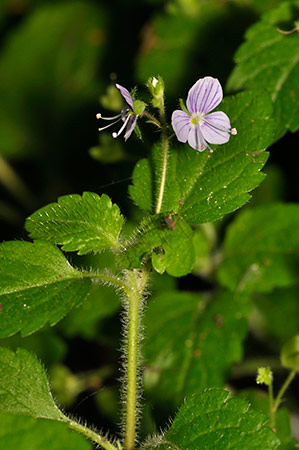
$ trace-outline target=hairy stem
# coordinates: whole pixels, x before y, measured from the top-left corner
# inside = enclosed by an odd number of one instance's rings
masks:
[[[104,273],[98,272],[100,273],[94,272],[81,272],[82,277],[87,278],[94,279],[92,280],[97,280],[100,282],[109,284],[121,289],[126,290],[128,287],[126,283],[125,283],[123,279],[111,273]]]
[[[162,207],[163,199],[165,188],[166,181],[168,156],[169,140],[167,136],[166,131],[162,131],[162,146],[163,150],[162,159],[162,167],[160,183],[158,197],[156,207],[156,211],[155,209],[156,214],[160,213]]]
[[[102,447],[103,449],[108,450],[119,450],[114,445],[109,442],[106,438],[98,434],[89,428],[82,425],[66,417],[65,416],[64,421],[68,424],[69,428],[70,428],[82,434],[86,437]]]
[[[128,272],[127,280],[130,287],[126,291],[128,303],[127,320],[128,318],[127,333],[127,350],[126,373],[126,383],[125,387],[126,399],[125,424],[125,450],[133,450],[135,446],[137,415],[137,405],[139,384],[138,381],[138,373],[139,351],[138,344],[140,340],[139,332],[140,330],[140,323],[143,293],[145,288],[149,273],[145,270],[133,270]]]
[[[155,213],[157,214],[160,213],[162,207],[166,181],[167,169],[168,158],[169,138],[167,130],[167,126],[166,119],[164,103],[164,98],[162,98],[159,106],[161,119],[162,137],[162,165],[161,176],[158,195]]]
[[[158,119],[151,114],[146,111],[145,112],[144,110],[143,115],[148,118],[160,128],[162,128],[162,126]]]

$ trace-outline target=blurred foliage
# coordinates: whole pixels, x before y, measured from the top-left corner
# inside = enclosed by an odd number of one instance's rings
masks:
[[[89,2],[76,2],[45,5],[32,12],[16,29],[14,34],[6,37],[1,54],[0,69],[0,91],[1,101],[0,118],[1,154],[9,157],[34,154],[44,151],[53,151],[61,138],[64,128],[79,109],[96,96],[100,87],[99,80],[96,75],[102,50],[106,39],[104,15]]]

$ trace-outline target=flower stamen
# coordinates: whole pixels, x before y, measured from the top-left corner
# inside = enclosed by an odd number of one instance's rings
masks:
[[[118,118],[118,119],[111,123],[103,127],[99,128],[98,127],[98,131],[102,131],[114,125],[120,121],[121,119],[121,117]]]
[[[122,132],[125,128],[130,118],[130,115],[128,114],[122,126],[118,132],[113,132],[112,135],[113,138],[117,138]]]
[[[109,117],[103,117],[101,113],[97,113],[99,114],[96,114],[96,118],[99,119],[106,120],[110,121],[108,120],[113,120],[118,118],[121,117],[121,113],[115,116]]]
[[[219,131],[221,131],[229,133],[233,135],[237,135],[237,129],[235,128],[227,128],[219,126],[217,126],[212,123],[208,121],[203,118],[203,123],[206,123],[211,127]]]

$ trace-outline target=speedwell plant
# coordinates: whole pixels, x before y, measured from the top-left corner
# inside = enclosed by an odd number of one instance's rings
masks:
[[[22,337],[35,333],[47,324],[53,326],[85,301],[96,283],[115,289],[122,306],[121,406],[122,417],[118,436],[113,436],[85,424],[64,412],[53,399],[45,370],[34,355],[22,348],[13,351],[5,347],[0,348],[0,412],[6,413],[7,428],[35,437],[35,431],[56,443],[55,448],[85,450],[94,445],[106,450],[158,449],[163,450],[262,450],[295,448],[296,443],[289,433],[281,431],[282,418],[280,406],[286,390],[299,369],[299,337],[295,337],[285,343],[281,353],[281,363],[289,372],[280,390],[274,396],[273,372],[269,366],[258,367],[257,383],[269,390],[264,413],[253,408],[246,399],[230,395],[230,389],[223,390],[232,366],[242,358],[242,344],[247,334],[247,322],[253,292],[265,292],[294,283],[294,249],[299,248],[298,235],[299,216],[297,205],[270,204],[264,207],[247,208],[230,223],[223,243],[216,249],[214,222],[242,207],[251,197],[250,192],[262,182],[265,176],[262,170],[268,158],[267,148],[288,129],[295,131],[295,102],[289,100],[288,125],[283,128],[276,101],[287,102],[287,93],[284,98],[281,77],[280,90],[271,96],[266,89],[249,89],[223,99],[223,90],[218,80],[211,76],[195,79],[185,102],[179,99],[180,108],[167,115],[165,108],[165,88],[163,79],[158,75],[147,81],[150,99],[145,101],[119,84],[115,85],[123,100],[123,109],[111,117],[97,113],[101,132],[112,126],[113,138],[133,139],[147,123],[159,138],[148,156],[136,163],[129,188],[130,198],[139,210],[139,222],[124,228],[124,218],[118,206],[106,195],[89,192],[64,196],[33,213],[25,223],[31,241],[4,242],[0,248],[0,338],[20,332]],[[171,405],[173,414],[164,427],[145,438],[138,436],[143,410],[143,385],[163,410],[163,404]],[[205,279],[212,288],[201,294],[179,291],[173,287],[149,298],[157,277],[182,277],[191,273]],[[102,270],[77,269],[62,252],[103,253],[112,257],[115,262]],[[243,65],[241,49],[239,62],[228,83],[241,89],[249,69]],[[272,26],[271,33],[285,45],[289,36],[280,35]],[[2,449],[9,448],[5,443],[12,437],[5,433]]]

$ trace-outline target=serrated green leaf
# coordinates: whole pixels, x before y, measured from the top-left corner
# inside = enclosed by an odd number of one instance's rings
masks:
[[[272,204],[242,211],[228,228],[223,247],[223,260],[218,271],[218,277],[221,284],[233,290],[237,289],[241,291],[270,291],[275,287],[280,287],[292,285],[298,280],[297,266],[299,253],[299,206],[295,204]]]
[[[299,1],[295,0],[290,2],[284,2],[276,9],[264,14],[260,22],[252,26],[245,34],[246,41],[238,50],[235,56],[236,66],[228,81],[227,88],[231,91],[247,88],[247,89],[264,88],[268,90],[271,95],[274,106],[274,116],[276,125],[275,134],[276,140],[288,130],[295,132],[299,126],[299,82],[299,37],[298,32],[288,35],[278,32],[277,27],[287,31],[294,28],[294,21],[298,19]]]
[[[275,431],[281,443],[277,450],[295,450],[298,442],[296,439],[292,438],[292,433],[291,426],[290,415],[289,411],[285,408],[279,408],[275,415]],[[263,413],[263,414],[268,415],[269,413],[269,398],[266,392],[261,390],[250,388],[252,389],[245,389],[238,393],[238,397],[245,399],[249,402],[252,408]]]
[[[169,275],[179,277],[186,275],[191,272],[194,261],[194,249],[192,241],[193,232],[191,228],[186,222],[174,217],[167,216],[166,218],[161,215],[157,215],[150,218],[146,218],[142,223],[135,234],[135,239],[129,241],[125,252],[118,256],[118,262],[126,268],[139,268],[144,260],[150,257],[152,260],[153,266],[158,273],[162,273],[166,270]],[[167,225],[167,220],[171,222],[171,226]]]
[[[7,337],[19,331],[24,336],[35,332],[47,323],[54,325],[69,312],[71,308],[81,303],[87,295],[91,287],[91,281],[83,277],[81,272],[73,268],[58,248],[48,242],[38,241],[36,243],[12,241],[0,244],[0,337]]]
[[[0,436],[2,448],[6,450],[60,450],[91,450],[92,447],[88,440],[78,434],[68,430],[66,424],[55,422],[51,420],[40,420],[29,417],[19,416],[5,413],[0,413]]]
[[[56,420],[61,420],[64,416],[55,403],[51,394],[49,385],[45,371],[41,365],[33,355],[26,350],[19,348],[15,353],[6,348],[0,348],[0,412],[5,412],[17,414],[22,414],[38,418],[44,418]]]
[[[209,386],[223,386],[232,364],[240,360],[242,353],[242,342],[246,334],[246,323],[245,316],[249,313],[246,299],[234,298],[232,294],[224,292],[209,300],[195,294],[180,292],[168,292],[154,297],[149,303],[145,320],[146,339],[144,345],[144,358],[146,363],[145,378],[145,387],[158,402],[161,397],[164,402],[169,402],[177,406],[185,396]]]
[[[236,398],[228,399],[229,392],[216,389],[209,389],[199,394],[194,395],[188,398],[180,409],[171,426],[164,436],[164,445],[156,447],[160,450],[172,449],[173,450],[196,450],[200,449],[211,450],[226,450],[230,449],[255,450],[276,450],[279,444],[279,439],[266,424],[267,420],[264,415],[250,408],[248,402]]]
[[[169,151],[168,164],[169,169],[167,173],[165,192],[161,212],[173,212],[184,218],[188,223],[194,224],[208,222],[222,218],[226,214],[240,207],[250,199],[250,191],[259,185],[264,178],[264,174],[260,172],[268,158],[268,154],[262,151],[271,143],[273,124],[270,118],[272,109],[271,101],[266,94],[259,92],[244,92],[224,100],[220,107],[230,116],[232,126],[237,128],[238,132],[237,136],[232,136],[229,143],[217,147],[212,154],[207,151],[201,153],[196,151],[187,145],[175,148],[171,147]],[[134,192],[143,191],[143,197],[154,199],[159,179],[159,172],[161,165],[161,152],[156,145],[147,164],[143,163],[142,170],[134,177]],[[142,198],[133,195],[133,200],[142,209]],[[148,183],[142,183],[146,171]],[[152,175],[150,179],[147,168],[150,167]]]
[[[62,245],[62,249],[66,251],[77,251],[80,256],[92,251],[99,252],[109,248],[120,248],[119,236],[123,223],[123,218],[117,205],[112,203],[110,198],[104,194],[100,196],[94,193],[88,192],[84,192],[82,196],[76,194],[59,197],[57,203],[52,203],[40,209],[32,214],[26,221],[25,228],[29,232],[32,239],[39,239],[49,241],[56,244]]]

